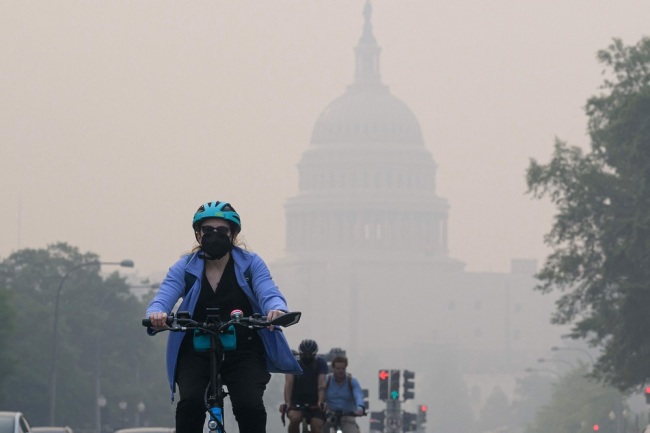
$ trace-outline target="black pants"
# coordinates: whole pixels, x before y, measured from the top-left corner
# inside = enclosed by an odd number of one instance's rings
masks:
[[[240,433],[265,433],[267,416],[263,401],[263,394],[270,377],[262,355],[256,352],[229,353],[220,370],[222,380],[227,387],[232,406],[233,412],[238,423]],[[180,353],[177,366],[176,381],[179,392],[179,399],[176,409],[176,433],[202,433],[205,420],[206,405],[204,401],[205,391],[209,382],[209,357],[203,353]]]

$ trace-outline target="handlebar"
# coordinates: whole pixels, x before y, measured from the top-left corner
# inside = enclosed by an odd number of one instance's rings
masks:
[[[335,424],[339,424],[341,417],[360,417],[367,416],[366,410],[364,407],[363,412],[360,416],[354,412],[344,412],[340,410],[326,410],[326,418],[330,423]]]
[[[152,331],[155,333],[163,331],[180,332],[196,329],[217,334],[222,332],[232,325],[245,326],[251,329],[262,329],[271,326],[278,326],[287,327],[296,324],[300,320],[301,312],[289,312],[269,322],[266,317],[259,314],[254,314],[251,316],[243,316],[242,310],[233,310],[230,315],[231,319],[225,322],[218,321],[214,322],[206,322],[200,323],[191,319],[189,312],[180,312],[167,316],[166,324],[170,328]],[[152,326],[151,321],[148,317],[142,320],[142,326],[149,328]]]
[[[304,411],[316,409],[320,409],[319,405],[317,404],[292,404],[286,409],[295,410],[300,410]]]

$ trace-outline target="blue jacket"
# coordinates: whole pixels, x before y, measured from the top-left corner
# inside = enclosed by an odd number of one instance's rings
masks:
[[[184,297],[177,311],[188,311],[193,315],[199,295],[204,268],[204,260],[195,253],[183,257],[171,266],[156,295],[147,308],[146,317],[155,312],[164,312],[170,314],[178,300]],[[235,246],[230,253],[234,261],[236,277],[239,285],[247,296],[255,313],[265,315],[271,310],[289,311],[285,299],[275,284],[265,263],[257,254],[244,250]],[[259,331],[264,346],[268,371],[301,375],[302,371],[288,344],[282,332],[275,328],[274,332],[264,329]],[[184,332],[169,332],[166,361],[172,400],[174,396],[175,388],[174,380],[179,349],[184,336]],[[185,275],[186,271],[196,277],[193,285],[185,298]],[[249,284],[244,275],[247,269],[250,273],[252,288]]]

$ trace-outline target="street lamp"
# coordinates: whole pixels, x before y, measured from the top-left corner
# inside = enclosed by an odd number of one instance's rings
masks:
[[[571,369],[575,369],[575,366],[571,363],[567,361],[563,360],[548,359],[544,358],[539,358],[536,362],[543,363],[547,362],[552,363],[559,363],[568,365]]]
[[[101,345],[102,339],[98,334],[95,339],[95,398],[99,400],[102,396],[101,389]],[[101,433],[101,408],[97,406],[95,416],[97,433]],[[105,301],[115,292],[107,291],[101,299],[96,308],[102,312]],[[94,330],[99,331],[99,327]]]
[[[95,395],[97,399],[101,395],[102,359],[102,355],[101,357],[103,339],[98,336],[95,339]],[[129,290],[140,288],[154,289],[159,287],[161,283],[152,283],[154,284],[129,285]],[[103,310],[104,303],[107,301],[110,296],[116,294],[113,292],[106,292],[99,302],[97,308],[99,311]],[[97,408],[95,416],[97,433],[101,433],[101,412],[99,408]],[[138,372],[139,370],[139,365],[136,365],[136,384],[139,384]]]
[[[101,433],[102,429],[101,424],[101,415],[102,409],[106,406],[107,402],[107,400],[101,393],[97,399],[97,409],[96,425],[97,433]]]
[[[526,370],[524,371],[531,373],[542,372],[546,372],[554,374],[559,380],[561,378],[561,376],[557,371],[549,369],[540,369],[526,368]]]
[[[122,427],[125,428],[127,423],[126,410],[128,406],[127,402],[125,400],[121,400],[118,404],[118,406],[122,413],[123,424]]]
[[[58,315],[60,295],[64,284],[68,277],[75,271],[83,267],[89,266],[116,265],[123,267],[133,267],[135,263],[131,260],[123,260],[119,262],[108,262],[94,261],[82,263],[72,267],[62,278],[56,291],[53,318],[53,327],[51,363],[50,382],[50,406],[49,411],[50,425],[56,425],[55,418],[57,371],[58,329]]]
[[[554,346],[550,348],[553,351],[566,350],[570,350],[579,351],[585,354],[586,354],[590,361],[592,366],[596,363],[592,355],[586,350],[582,348],[574,347],[560,347]]]
[[[157,289],[160,287],[160,283],[152,283],[148,284],[142,283],[144,284],[129,285],[130,291],[141,301],[143,300],[144,296],[148,294],[153,289]],[[137,290],[141,293],[136,293]]]
[[[141,421],[141,416],[144,411],[145,411],[146,407],[144,402],[140,401],[137,405],[137,410],[136,414],[135,427],[140,427]]]
[[[608,415],[609,420],[614,424],[615,429],[615,433],[624,432],[627,430],[627,419],[628,413],[627,409],[621,409],[621,401],[615,401],[616,407],[609,412]]]

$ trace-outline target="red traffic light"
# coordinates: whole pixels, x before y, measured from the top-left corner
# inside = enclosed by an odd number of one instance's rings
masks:
[[[593,427],[593,431],[599,431],[599,426],[598,424],[594,424]]]
[[[420,405],[419,408],[420,411],[423,412],[427,412],[428,408],[427,405]]]
[[[387,380],[389,376],[389,374],[387,370],[380,370],[379,372],[379,376],[380,380]]]
[[[650,386],[646,386],[644,390],[645,392],[645,394],[650,394]]]

